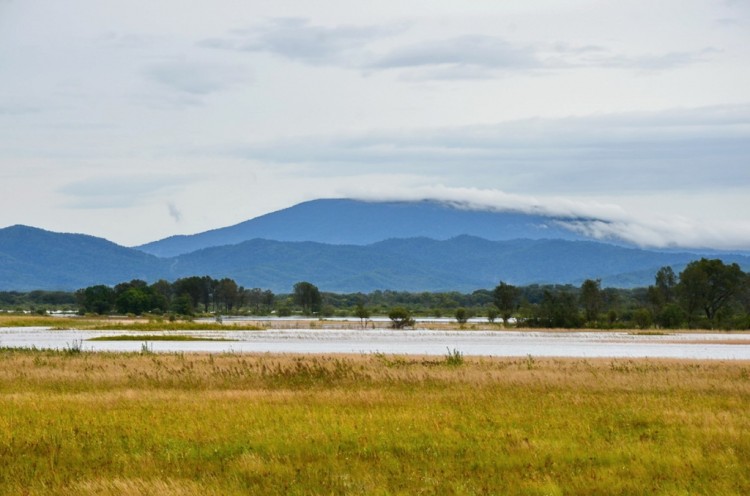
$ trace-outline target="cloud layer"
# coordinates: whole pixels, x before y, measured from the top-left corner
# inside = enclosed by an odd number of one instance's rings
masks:
[[[363,168],[376,166],[381,170],[430,170],[433,175],[448,178],[468,175],[507,182],[524,191],[567,192],[574,193],[611,190],[690,190],[729,187],[750,182],[750,105],[555,119],[534,119],[489,125],[415,130],[395,133],[383,132],[349,136],[315,136],[261,145],[228,145],[226,153],[257,161],[307,164],[313,174],[331,174],[356,173]]]
[[[474,34],[438,38],[415,42],[402,42],[391,48],[378,48],[378,45],[387,45],[409,30],[408,24],[390,25],[342,25],[330,26],[316,25],[308,18],[278,18],[261,25],[231,31],[224,36],[204,39],[197,43],[198,47],[245,52],[261,52],[306,64],[317,65],[328,65],[364,71],[413,69],[420,71],[407,74],[406,79],[468,79],[492,77],[507,71],[532,71],[577,69],[594,67],[636,69],[646,71],[657,71],[707,61],[719,51],[708,46],[692,51],[647,52],[633,55],[617,52],[604,46],[594,45],[573,46],[566,43],[519,43],[497,36]]]
[[[637,216],[618,205],[559,197],[547,197],[539,198],[493,190],[472,188],[456,188],[441,186],[431,186],[398,190],[380,191],[371,189],[346,191],[348,196],[367,201],[409,201],[436,200],[469,210],[512,211],[554,217],[560,225],[598,240],[630,243],[646,248],[688,248],[699,249],[714,248],[730,250],[747,250],[750,245],[750,221],[726,221],[718,220],[709,224],[680,216],[659,214]]]

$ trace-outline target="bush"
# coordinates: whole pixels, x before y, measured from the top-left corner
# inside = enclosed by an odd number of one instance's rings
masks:
[[[408,310],[402,307],[396,307],[392,308],[388,314],[389,319],[392,321],[392,327],[395,329],[401,329],[407,327],[414,327],[415,321]]]
[[[460,324],[464,324],[468,321],[469,317],[469,315],[466,309],[464,308],[458,308],[455,313],[455,317],[456,321]]]

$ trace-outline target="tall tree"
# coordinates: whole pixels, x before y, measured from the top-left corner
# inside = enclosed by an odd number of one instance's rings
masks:
[[[576,328],[580,327],[582,323],[579,313],[577,298],[572,292],[559,290],[555,291],[545,290],[539,310],[539,318],[542,324],[550,327],[561,328]]]
[[[311,283],[305,281],[294,284],[293,293],[294,302],[301,307],[304,314],[316,313],[320,311],[322,303],[322,298],[319,289]]]
[[[239,300],[239,294],[240,294],[238,286],[234,280],[227,278],[223,278],[215,283],[214,298],[217,311],[222,310],[229,312],[231,312]]]
[[[81,309],[88,313],[106,314],[111,312],[113,308],[116,296],[114,290],[108,286],[102,285],[97,285],[81,289],[76,292],[76,298]]]
[[[506,325],[516,310],[519,303],[520,293],[517,287],[502,282],[493,290],[493,301],[499,311],[504,324]]]
[[[602,304],[602,295],[600,285],[600,280],[595,280],[587,279],[582,284],[580,294],[580,302],[585,314],[585,318],[587,322],[596,322],[598,319]]]
[[[714,324],[714,319],[718,311],[727,305],[731,299],[741,288],[744,276],[738,264],[725,265],[721,260],[701,258],[700,260],[689,263],[680,274],[678,288],[681,303],[688,316],[688,323],[692,326],[694,322],[693,318],[695,314],[702,311],[708,321],[709,325],[713,328]]]

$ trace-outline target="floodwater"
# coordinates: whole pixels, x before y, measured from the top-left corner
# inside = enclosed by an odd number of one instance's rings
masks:
[[[524,331],[449,331],[370,329],[332,330],[310,329],[248,331],[167,331],[163,332],[52,330],[48,328],[27,328],[0,328],[0,347],[19,347],[47,349],[62,349],[80,347],[85,351],[142,351],[145,345],[152,352],[184,352],[241,353],[245,352],[296,353],[379,353],[403,355],[443,355],[455,350],[469,356],[509,356],[612,358],[678,358],[732,360],[750,360],[750,333],[674,333],[666,335],[636,335],[625,332],[546,332]],[[126,335],[175,334],[205,338],[228,339],[233,341],[87,341],[92,337]]]

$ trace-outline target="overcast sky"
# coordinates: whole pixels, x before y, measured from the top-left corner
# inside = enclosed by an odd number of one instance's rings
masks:
[[[88,233],[130,246],[180,233],[192,233],[228,225],[307,200],[328,197],[379,199],[444,199],[484,207],[600,217],[608,222],[580,226],[598,236],[620,235],[645,246],[675,245],[750,249],[750,2],[744,0],[512,1],[337,1],[0,0],[0,227],[21,223],[56,231]]]

